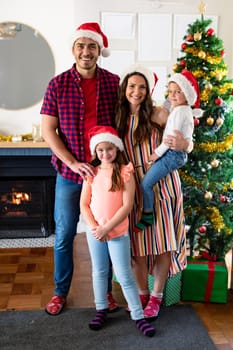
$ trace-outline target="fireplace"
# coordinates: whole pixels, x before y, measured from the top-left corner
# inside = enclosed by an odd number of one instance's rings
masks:
[[[54,233],[54,220],[53,218],[56,174],[50,163],[50,156],[42,156],[33,155],[29,156],[0,156],[0,238],[7,238],[46,237]]]
[[[54,229],[53,218],[54,186],[54,179],[45,177],[32,179],[27,177],[20,178],[11,178],[11,180],[0,179],[0,237],[8,238],[17,237],[45,237],[53,233]]]

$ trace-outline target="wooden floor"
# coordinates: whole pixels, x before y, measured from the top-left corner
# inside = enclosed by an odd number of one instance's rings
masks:
[[[53,294],[53,248],[5,248],[0,250],[0,310],[19,310],[44,309],[45,305]],[[229,289],[229,300],[227,304],[205,303],[191,303],[206,327],[218,350],[233,350],[233,291]],[[94,307],[92,289],[90,259],[84,234],[78,234],[75,239],[74,246],[74,251],[75,269],[71,289],[68,298],[67,307],[71,308],[88,307]],[[125,302],[118,284],[114,284],[114,294],[120,306],[125,306]]]

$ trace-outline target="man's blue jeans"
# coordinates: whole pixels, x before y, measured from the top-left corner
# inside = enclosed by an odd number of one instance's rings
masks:
[[[143,198],[143,210],[145,211],[152,212],[154,205],[154,194],[153,187],[157,182],[176,169],[181,168],[187,161],[187,152],[182,152],[174,151],[169,149],[165,154],[152,164],[150,168],[146,173],[141,183],[141,186]]]
[[[76,234],[80,211],[80,197],[82,185],[79,185],[62,177],[61,175],[57,174],[55,194],[55,204],[54,215],[56,227],[55,232],[54,258],[55,268],[54,274],[55,284],[55,295],[66,296],[68,295],[73,273],[73,241]]]
[[[141,303],[139,297],[138,289],[132,272],[131,266],[130,243],[129,235],[128,233],[122,236],[110,240],[106,242],[101,242],[93,237],[91,230],[87,229],[87,240],[92,263],[92,269],[93,285],[96,308],[98,310],[108,309],[107,293],[109,269],[109,254],[112,262],[113,269],[120,284],[126,300],[131,311],[131,319],[136,320],[144,318]]]

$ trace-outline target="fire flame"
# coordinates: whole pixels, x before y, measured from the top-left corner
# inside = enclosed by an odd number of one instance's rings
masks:
[[[12,204],[20,205],[22,202],[26,202],[30,200],[30,197],[28,193],[22,192],[12,192]]]

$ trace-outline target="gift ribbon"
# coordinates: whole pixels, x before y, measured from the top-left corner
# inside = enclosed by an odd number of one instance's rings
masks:
[[[204,300],[206,302],[210,302],[210,299],[213,286],[214,279],[214,275],[215,269],[214,262],[210,261],[212,262],[208,262],[208,277],[207,282],[205,295]]]
[[[214,254],[215,255],[210,255],[209,253],[205,251],[201,251],[201,258],[211,261],[216,261],[217,259],[216,255]]]
[[[215,262],[211,261],[204,262],[198,261],[189,261],[189,263],[200,264],[208,264],[208,277],[206,286],[206,290],[204,300],[206,302],[210,302],[211,295],[213,286],[214,279],[215,267]]]

